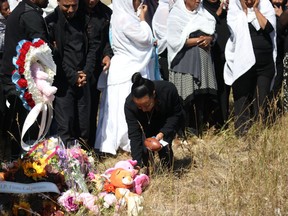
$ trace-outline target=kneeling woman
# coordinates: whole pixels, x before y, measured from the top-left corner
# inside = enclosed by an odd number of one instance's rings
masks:
[[[172,166],[173,159],[172,142],[177,132],[181,127],[184,120],[184,113],[176,87],[171,83],[167,81],[153,81],[143,78],[140,73],[135,73],[132,77],[132,86],[130,95],[126,98],[125,107],[125,114],[128,127],[128,133],[130,141],[132,158],[137,161],[139,166],[148,166],[148,151],[144,145],[144,137],[154,137],[158,140],[163,140],[169,143],[169,145],[165,146],[158,153],[163,164],[168,167]]]

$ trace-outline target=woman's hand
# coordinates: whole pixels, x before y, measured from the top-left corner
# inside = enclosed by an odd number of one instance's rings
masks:
[[[218,17],[221,16],[222,12],[223,12],[224,2],[223,0],[220,4],[219,8],[217,9],[216,14]]]
[[[282,6],[277,7],[279,6],[276,5],[274,5],[273,4],[275,13],[279,18],[283,12]]]
[[[198,46],[203,49],[205,50],[209,50],[210,49],[210,45],[213,39],[213,37],[211,36],[200,36],[198,42],[199,40],[199,42]]]
[[[159,132],[156,136],[155,138],[159,141],[163,139],[164,135],[162,132]]]
[[[247,6],[245,2],[245,0],[240,0],[240,4],[241,2],[242,9],[245,13],[247,15],[248,10]]]
[[[138,7],[141,7],[141,11],[139,16],[140,20],[141,21],[145,21],[145,16],[148,10],[148,9],[147,5],[143,5],[145,4],[142,5]]]
[[[260,0],[255,0],[253,7],[254,11],[256,9],[258,9],[259,4]]]
[[[218,17],[221,16],[221,15],[223,11],[224,10],[228,10],[229,0],[222,0],[219,7],[216,12],[216,14]]]
[[[110,66],[110,60],[111,60],[109,56],[105,56],[102,60],[103,71],[108,70]]]

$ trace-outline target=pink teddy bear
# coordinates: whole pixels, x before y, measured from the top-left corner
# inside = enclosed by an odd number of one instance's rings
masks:
[[[117,162],[113,168],[110,168],[105,171],[105,173],[106,175],[112,173],[115,169],[120,168],[127,170],[131,172],[134,180],[133,182],[134,182],[133,192],[137,193],[138,195],[142,194],[143,189],[147,187],[149,184],[149,177],[145,174],[138,174],[138,170],[134,168],[137,164],[137,162],[138,161],[129,159],[130,160],[121,161]]]
[[[44,72],[44,69],[42,65],[37,62],[35,62],[31,66],[30,65],[31,75],[35,83],[37,88],[41,93],[43,97],[45,102],[51,102],[53,101],[55,97],[54,94],[56,93],[57,89],[56,87],[51,85],[47,80],[48,78],[48,74]]]

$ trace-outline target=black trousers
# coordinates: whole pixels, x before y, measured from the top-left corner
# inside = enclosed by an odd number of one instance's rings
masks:
[[[256,117],[261,116],[265,123],[268,113],[268,98],[270,90],[271,84],[275,70],[274,65],[270,64],[262,65],[264,64],[255,64],[252,68],[234,82],[232,86],[233,91],[234,103],[235,127],[236,131],[236,135],[241,136],[245,134],[251,126]]]
[[[223,127],[224,125],[227,127],[226,123],[229,117],[229,97],[231,89],[231,87],[225,84],[224,79],[223,73],[224,67],[225,59],[223,56],[221,59],[221,56],[218,52],[219,56],[213,56],[214,58],[215,63],[214,63],[216,79],[217,81],[217,93],[218,105],[215,107],[213,116],[213,120],[212,125],[216,124],[214,125],[217,127]]]
[[[89,124],[90,130],[88,142],[89,147],[93,149],[94,147],[96,137],[97,121],[98,110],[100,97],[101,92],[97,89],[97,85],[101,69],[95,71],[91,78],[90,84],[90,88],[91,102],[90,101],[91,106],[90,119]]]
[[[82,139],[87,143],[89,136],[90,107],[90,100],[91,102],[90,93],[90,86],[87,84],[82,87],[72,86],[69,85],[65,91],[61,89],[61,95],[56,95],[54,104],[55,118],[57,125],[57,133],[61,138],[65,145],[67,145],[76,139]]]

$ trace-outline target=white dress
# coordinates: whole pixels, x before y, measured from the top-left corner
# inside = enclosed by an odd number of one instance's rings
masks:
[[[107,87],[103,90],[100,105],[98,124],[96,134],[95,149],[99,149],[102,152],[109,153],[115,155],[119,147],[125,151],[130,151],[130,142],[128,138],[128,129],[124,112],[124,105],[126,98],[131,91],[132,84],[131,79],[132,75],[136,72],[140,72],[143,77],[154,79],[153,39],[152,32],[148,24],[144,21],[140,21],[135,12],[131,0],[113,0],[113,12],[111,20],[112,46],[114,53],[114,55],[111,60],[111,65],[109,69],[107,81]]]

